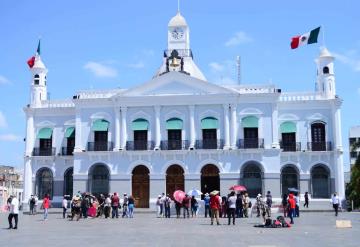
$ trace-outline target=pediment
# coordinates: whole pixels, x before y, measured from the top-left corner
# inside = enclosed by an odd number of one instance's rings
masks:
[[[145,96],[178,95],[193,95],[216,94],[235,94],[235,92],[229,89],[204,81],[198,79],[182,73],[176,72],[170,72],[163,75],[154,78],[148,82],[141,85],[137,87],[132,88],[121,93],[117,96]]]

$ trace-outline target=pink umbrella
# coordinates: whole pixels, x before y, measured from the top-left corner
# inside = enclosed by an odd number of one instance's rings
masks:
[[[185,192],[180,190],[176,190],[173,195],[174,198],[177,202],[182,203],[182,202],[185,197]]]
[[[241,185],[234,185],[230,187],[229,190],[232,190],[242,192],[247,191],[246,187]]]

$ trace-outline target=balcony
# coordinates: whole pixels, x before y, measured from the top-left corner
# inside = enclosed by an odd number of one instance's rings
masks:
[[[283,152],[294,152],[301,151],[301,143],[299,142],[284,142],[280,141],[280,148],[281,148]]]
[[[263,138],[257,139],[259,138],[247,138],[245,139],[239,139],[238,144],[238,148],[241,149],[263,149],[264,147],[264,140]]]
[[[161,150],[185,150],[189,148],[189,141],[187,140],[169,140],[167,141],[161,141]]]
[[[196,149],[223,149],[224,145],[224,141],[221,139],[206,139],[202,140],[197,140],[195,146]]]
[[[56,148],[41,148],[37,147],[33,149],[33,151],[32,155],[35,156],[54,156],[56,152]]]
[[[113,142],[88,142],[87,151],[112,151],[113,149]]]
[[[332,151],[332,143],[330,142],[308,142],[307,145],[307,149],[310,151]]]
[[[134,151],[143,150],[153,150],[155,145],[154,146],[154,141],[127,141],[126,148],[126,150]]]
[[[74,147],[72,146],[68,147],[62,147],[61,155],[64,156],[71,156],[73,155]]]

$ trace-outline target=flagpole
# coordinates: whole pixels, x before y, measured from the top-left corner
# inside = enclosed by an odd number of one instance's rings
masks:
[[[321,26],[322,31],[321,29],[322,35],[322,46],[325,47],[325,31],[323,23]]]

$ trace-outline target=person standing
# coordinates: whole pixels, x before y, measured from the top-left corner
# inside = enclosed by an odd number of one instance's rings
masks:
[[[169,194],[167,194],[167,195],[164,202],[165,212],[165,216],[166,218],[170,218],[170,211],[171,203],[171,199]]]
[[[299,211],[300,202],[300,198],[298,193],[295,194],[295,198],[294,198],[296,203],[295,210],[295,217],[299,217],[300,212]]]
[[[128,198],[127,193],[124,193],[123,204],[123,211],[122,218],[127,217],[128,217]]]
[[[247,192],[246,194],[245,192],[243,204],[244,208],[244,217],[247,218],[248,218],[248,212],[249,206],[251,211],[250,203],[250,199]]]
[[[272,196],[270,191],[267,191],[266,200],[266,212],[269,219],[271,216],[271,209],[273,201],[272,200]]]
[[[65,195],[64,196],[62,201],[63,215],[63,219],[65,219],[66,215],[67,208],[68,204],[68,202]]]
[[[29,200],[30,214],[30,215],[34,215],[35,200],[34,194],[33,196],[32,194]]]
[[[228,210],[227,214],[228,218],[228,225],[230,225],[231,217],[233,218],[233,225],[235,225],[235,213],[237,197],[236,198],[235,193],[236,192],[232,191],[229,196],[227,200],[228,204]]]
[[[308,192],[305,192],[304,198],[305,200],[304,207],[308,208],[309,204],[309,197]]]
[[[50,207],[51,203],[49,194],[46,194],[43,200],[42,207],[44,210],[44,220],[47,220],[48,216],[48,211]]]
[[[35,198],[34,213],[35,215],[37,212],[38,206],[38,202],[39,200],[37,195],[35,195],[34,198]]]
[[[161,216],[161,205],[160,207],[161,201],[161,195],[158,195],[158,197],[156,201],[157,213],[157,217],[160,218]]]
[[[196,200],[195,196],[192,196],[191,199],[191,213],[192,217],[197,216],[198,204],[197,200]]]
[[[338,211],[340,203],[340,201],[339,197],[336,192],[335,192],[332,197],[332,201],[333,207],[335,211],[335,216],[338,216]]]
[[[117,219],[119,216],[119,214],[118,209],[120,204],[119,203],[119,198],[116,192],[115,192],[113,196],[111,198],[112,215],[112,218],[116,217]]]
[[[291,192],[289,195],[288,203],[289,207],[289,215],[291,220],[290,224],[294,224],[293,218],[295,213],[296,203],[295,198],[294,200],[294,196]]]
[[[186,194],[184,199],[183,200],[182,205],[183,203],[183,217],[186,218],[186,212],[187,214],[187,218],[191,217],[190,216],[189,210],[191,201],[191,198]]]
[[[181,211],[182,203],[181,203],[177,201],[175,201],[175,206],[177,218],[180,218]]]
[[[134,208],[135,207],[134,202],[135,204],[134,198],[130,195],[128,199],[128,206],[129,218],[133,218]]]
[[[17,229],[18,223],[19,206],[19,202],[16,196],[12,196],[11,199],[11,200],[8,206],[9,208],[9,214],[8,218],[9,228],[7,229]],[[13,227],[12,221],[13,217],[15,221],[15,226]]]
[[[242,218],[243,216],[243,199],[241,194],[239,194],[237,195],[236,204],[236,217],[238,218]]]
[[[82,197],[81,205],[82,217],[87,218],[87,212],[90,205],[88,197],[85,192]]]
[[[262,198],[262,195],[260,194],[258,194],[256,198],[256,205],[257,213],[257,217],[260,217],[260,206]]]
[[[111,196],[107,195],[104,203],[104,214],[106,219],[110,217],[111,201],[110,197]]]
[[[288,212],[288,203],[287,198],[288,200],[287,196],[288,198],[287,194],[284,193],[282,197],[282,204],[284,217],[286,217]]]
[[[165,193],[162,193],[160,200],[160,217],[164,217],[164,205],[165,197]]]
[[[213,225],[214,219],[215,217],[216,219],[217,225],[220,225],[219,218],[219,212],[221,207],[220,198],[218,194],[212,194],[210,198],[210,202],[211,216],[211,225]]]
[[[205,214],[205,218],[207,218],[208,213],[210,218],[211,217],[210,212],[210,197],[208,193],[206,193],[204,197],[204,206]]]

